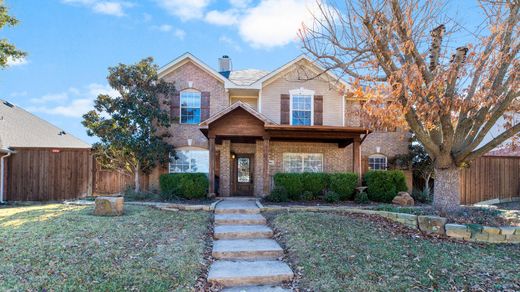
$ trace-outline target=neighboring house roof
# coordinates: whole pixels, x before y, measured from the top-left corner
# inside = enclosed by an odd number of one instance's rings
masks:
[[[267,125],[275,125],[277,124],[262,114],[258,112],[249,105],[240,101],[238,101],[230,106],[214,115],[208,119],[200,123],[199,126],[204,127],[219,119],[234,110],[238,108],[241,108],[265,123]]]
[[[4,149],[21,147],[44,148],[91,148],[91,145],[67,133],[61,129],[38,117],[28,112],[21,108],[0,99],[0,135],[1,143],[0,148]]]
[[[229,73],[229,78],[228,78],[199,59],[190,53],[187,52],[162,67],[158,71],[158,76],[161,78],[185,64],[186,62],[190,61],[220,81],[224,82],[225,88],[244,89],[261,89],[263,83],[285,72],[285,70],[303,60],[307,61],[315,67],[316,75],[328,75],[334,83],[348,87],[348,84],[343,80],[330,71],[326,70],[305,55],[301,55],[273,71],[267,71],[255,69],[236,70]]]
[[[250,85],[261,78],[270,73],[267,71],[255,69],[244,69],[246,70],[241,70],[231,71],[228,79],[234,83],[238,85]]]
[[[520,157],[520,146],[515,148],[515,149],[511,146],[507,146],[509,147],[496,148],[484,155],[487,156],[516,156]]]

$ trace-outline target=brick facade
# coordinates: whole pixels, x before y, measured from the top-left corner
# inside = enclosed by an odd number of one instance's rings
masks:
[[[228,196],[232,195],[232,170],[234,166],[231,154],[254,154],[254,196],[264,196],[264,181],[268,179],[270,186],[273,174],[283,171],[283,153],[323,153],[323,167],[325,172],[348,172],[353,171],[353,144],[339,149],[338,144],[328,143],[313,143],[287,142],[271,141],[269,148],[269,160],[268,169],[269,177],[263,178],[263,151],[263,140],[259,139],[253,144],[233,143],[229,140],[223,140],[221,144],[215,145],[218,159],[215,163],[219,168],[219,196]],[[258,91],[258,99],[247,99],[248,103],[258,101],[260,105],[249,104],[276,123],[280,123],[280,94],[288,94],[290,90],[301,88],[312,90],[318,95],[323,95],[323,125],[357,127],[361,125],[360,111],[361,107],[360,102],[344,99],[328,79],[322,77],[311,80],[306,80],[314,73],[305,61],[301,61],[265,83],[263,88]],[[210,117],[230,106],[230,96],[223,81],[219,79],[200,66],[191,61],[187,61],[162,77],[165,81],[174,82],[177,90],[193,89],[210,92]],[[380,153],[390,158],[398,154],[403,154],[408,152],[409,136],[404,132],[373,132],[365,139],[361,146],[362,163],[366,164],[369,155],[376,153],[378,148]],[[189,146],[188,139],[192,140],[190,147],[208,149],[208,140],[199,129],[199,125],[189,125],[173,122],[167,130],[173,136],[167,140],[177,148]],[[157,168],[149,176],[151,190],[158,190],[159,176],[169,170]],[[236,102],[235,98],[231,97],[231,101]]]

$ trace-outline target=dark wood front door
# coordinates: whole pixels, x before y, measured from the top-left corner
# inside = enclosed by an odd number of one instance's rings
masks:
[[[254,156],[245,154],[237,154],[234,163],[234,179],[233,177],[235,187],[234,194],[236,196],[253,196],[253,192],[254,164]]]

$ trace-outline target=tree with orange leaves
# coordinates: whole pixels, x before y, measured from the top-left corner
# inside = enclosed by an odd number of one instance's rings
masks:
[[[445,4],[435,0],[347,0],[341,6],[335,2],[319,3],[319,10],[312,25],[304,26],[299,33],[305,50],[325,68],[351,78],[353,82],[349,94],[367,99],[364,109],[371,121],[381,126],[405,126],[411,131],[433,159],[435,169],[434,206],[438,209],[449,212],[458,209],[460,204],[459,183],[459,169],[509,139],[519,139],[520,123],[512,117],[520,112],[519,60],[520,40],[520,0],[483,1],[477,2],[485,19],[474,36],[474,44],[462,43],[456,39],[458,25],[445,14]],[[486,143],[484,138],[499,120],[505,120],[505,127],[501,133]]]

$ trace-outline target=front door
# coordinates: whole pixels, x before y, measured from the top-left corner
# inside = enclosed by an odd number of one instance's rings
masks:
[[[235,189],[234,196],[253,196],[253,176],[254,178],[253,172],[254,168],[253,166],[254,162],[253,155],[241,154],[237,154],[234,165],[234,179]]]

